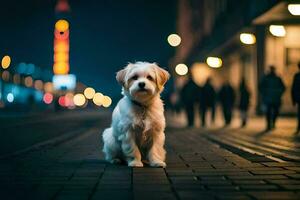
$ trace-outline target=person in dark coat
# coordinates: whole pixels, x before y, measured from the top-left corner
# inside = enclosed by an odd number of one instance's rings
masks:
[[[297,133],[299,133],[300,131],[300,61],[298,64],[299,72],[295,74],[292,85],[292,89],[291,91],[293,104],[296,105],[297,105],[298,109],[297,116],[298,120]]]
[[[219,98],[221,105],[225,122],[225,126],[228,126],[231,122],[232,118],[233,106],[234,108],[235,95],[234,90],[228,81],[226,81],[224,85],[221,88],[219,92]]]
[[[250,94],[248,87],[247,87],[245,79],[242,79],[241,83],[240,84],[239,90],[240,96],[239,103],[239,107],[241,118],[242,123],[241,126],[242,127],[246,126],[247,122],[247,114],[249,106]]]
[[[281,98],[283,93],[285,89],[285,87],[280,77],[276,75],[275,67],[274,66],[270,66],[270,72],[263,77],[260,83],[259,88],[260,93],[262,98],[262,100],[266,107],[266,113],[267,129],[265,130],[270,130],[274,128],[275,128],[276,120],[279,113],[279,109],[281,104]]]
[[[194,111],[195,105],[198,99],[199,92],[199,88],[196,84],[192,79],[191,77],[190,77],[186,84],[183,87],[180,94],[181,100],[184,106],[185,111],[187,116],[188,122],[188,127],[193,127],[194,125]]]
[[[204,128],[206,124],[206,114],[209,109],[211,112],[211,119],[212,123],[214,123],[215,117],[215,110],[216,94],[215,90],[211,83],[211,78],[208,78],[206,82],[202,88],[201,87],[200,103],[200,107],[199,105],[200,111],[200,113],[202,125]]]

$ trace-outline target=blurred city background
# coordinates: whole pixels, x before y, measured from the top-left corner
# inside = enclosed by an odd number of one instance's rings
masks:
[[[167,148],[170,153],[170,168],[160,173],[167,177],[172,188],[170,199],[184,199],[172,178],[184,170],[190,170],[195,174],[201,167],[197,164],[196,171],[192,165],[201,160],[207,162],[215,156],[226,164],[236,166],[247,163],[247,176],[256,176],[252,169],[259,167],[265,178],[259,177],[257,182],[248,183],[252,186],[245,189],[225,172],[217,172],[236,189],[249,192],[258,188],[274,193],[255,194],[246,193],[246,199],[259,199],[265,197],[276,197],[276,192],[283,191],[286,199],[299,199],[300,183],[299,177],[300,145],[299,135],[300,125],[300,1],[294,0],[144,0],[100,0],[81,1],[69,0],[11,0],[1,1],[0,24],[0,161],[0,176],[2,185],[8,184],[23,191],[15,196],[27,194],[30,198],[30,191],[40,191],[40,180],[49,179],[54,162],[54,168],[66,176],[67,181],[73,181],[73,169],[87,165],[95,170],[98,165],[103,169],[91,191],[86,194],[87,199],[95,198],[101,178],[106,169],[113,170],[103,160],[100,137],[101,130],[109,125],[113,108],[121,97],[121,87],[115,79],[116,72],[131,62],[140,61],[155,62],[170,72],[171,76],[161,96],[165,103],[167,123]],[[58,199],[66,187],[64,182],[57,181],[46,199]],[[208,158],[200,153],[206,150],[206,144],[212,156]],[[219,164],[209,163],[213,170],[219,170]],[[68,171],[62,163],[73,161]],[[277,179],[284,178],[286,182],[274,183],[272,178]],[[202,180],[200,176],[193,174],[193,180]],[[227,159],[228,150],[235,155]],[[194,143],[194,147],[187,147],[186,142]],[[215,190],[204,184],[203,189]],[[44,172],[41,166],[51,170]],[[8,178],[9,172],[15,180]],[[195,149],[199,143],[202,149]],[[267,185],[261,188],[261,182]],[[132,198],[132,187],[131,192],[128,199]],[[221,146],[217,150],[215,144]],[[276,176],[269,177],[265,173]],[[201,159],[195,157],[202,155]]]

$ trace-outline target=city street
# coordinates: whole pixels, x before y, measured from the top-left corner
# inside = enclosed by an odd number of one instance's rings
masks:
[[[6,123],[1,128],[1,135],[5,136],[1,141],[1,149],[7,149],[6,153],[1,151],[0,169],[1,199],[88,199],[241,199],[300,199],[300,163],[294,160],[275,159],[271,156],[266,157],[262,154],[254,154],[244,151],[233,144],[235,134],[242,134],[240,130],[222,131],[214,131],[195,128],[190,129],[176,128],[166,128],[167,168],[151,168],[147,166],[143,168],[130,168],[124,165],[113,165],[105,162],[101,151],[102,145],[100,132],[110,123],[110,112],[73,111],[57,115],[47,114],[43,116],[21,117],[17,117],[12,120],[6,117]],[[251,127],[245,130],[242,140],[251,144]],[[256,142],[255,146],[265,147],[269,137],[262,142]],[[288,140],[287,145],[299,145]]]

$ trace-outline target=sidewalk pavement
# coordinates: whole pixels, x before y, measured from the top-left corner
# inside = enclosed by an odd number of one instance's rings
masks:
[[[103,127],[94,127],[94,128],[69,141],[5,160],[0,160],[0,195],[2,199],[47,199],[51,200],[74,199],[86,200],[107,199],[141,199],[145,200],[150,199],[180,200],[193,199],[300,199],[300,162],[276,162],[270,159],[257,155],[251,155],[251,162],[248,158],[249,154],[234,153],[208,140],[196,129],[167,128],[166,133],[167,168],[130,168],[125,165],[114,165],[106,163],[102,152],[101,153],[102,144],[99,133],[103,131]]]

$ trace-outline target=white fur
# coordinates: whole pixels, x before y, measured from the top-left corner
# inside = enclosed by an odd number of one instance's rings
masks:
[[[124,159],[128,164],[128,166],[137,167],[142,167],[143,165],[142,160],[147,160],[151,166],[158,167],[166,167],[165,158],[166,152],[164,148],[165,136],[164,132],[165,126],[164,110],[162,101],[160,98],[160,94],[163,90],[163,86],[169,77],[168,72],[159,67],[154,63],[139,62],[132,64],[130,63],[127,67],[117,73],[117,79],[122,86],[122,93],[124,96],[118,103],[113,112],[112,117],[112,122],[111,127],[104,130],[103,135],[104,146],[103,150],[106,160],[112,163],[117,163]],[[138,85],[141,81],[145,83],[145,90],[141,90]]]

